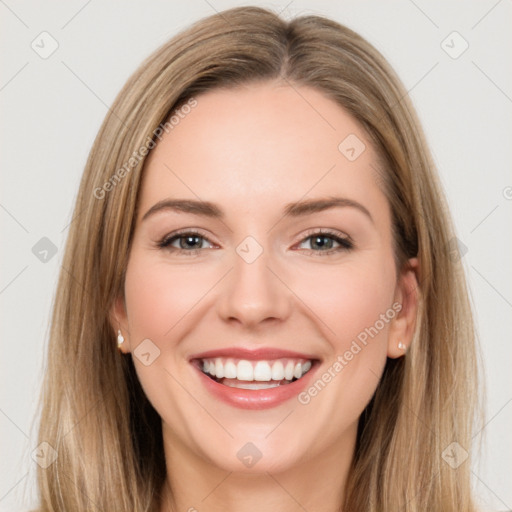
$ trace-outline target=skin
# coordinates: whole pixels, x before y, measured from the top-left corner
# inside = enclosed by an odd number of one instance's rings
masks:
[[[134,357],[137,374],[147,396],[162,418],[168,478],[162,510],[256,511],[339,510],[355,443],[358,418],[374,393],[387,359],[405,355],[398,342],[411,343],[418,303],[416,295],[418,264],[414,258],[397,274],[392,247],[390,208],[375,178],[378,159],[360,125],[338,105],[314,89],[269,81],[228,90],[214,90],[197,97],[198,105],[155,146],[147,160],[124,291],[111,312],[112,324],[124,334],[123,352],[133,352],[143,339],[150,339],[161,353],[148,367]],[[274,347],[314,354],[321,362],[316,374],[319,378],[351,345],[356,336],[377,321],[396,301],[403,307],[306,406],[293,399],[273,408],[253,411],[239,409],[212,398],[189,363],[189,356],[208,350],[229,347]],[[215,203],[224,213],[223,220],[167,209],[141,219],[152,206],[167,198],[199,199]],[[335,195],[356,201],[367,209],[372,219],[355,207],[337,207],[296,217],[282,215],[286,204],[301,200],[324,198]],[[200,230],[199,250],[179,253],[180,239],[173,242],[174,249],[158,247],[159,241],[175,231],[187,228]],[[310,236],[325,228],[353,241],[354,249],[333,251],[340,246],[329,237],[322,249]],[[367,147],[355,161],[349,161],[337,147],[350,134],[355,134]],[[249,235],[264,249],[261,255],[249,265],[235,249]],[[247,442],[253,443],[263,456],[251,469],[243,466],[236,454]]]

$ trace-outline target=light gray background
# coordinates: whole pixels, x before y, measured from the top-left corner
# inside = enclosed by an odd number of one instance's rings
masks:
[[[245,3],[225,0],[151,1],[88,1],[48,2],[0,0],[0,33],[3,63],[0,78],[0,96],[3,151],[1,168],[0,221],[2,229],[0,299],[3,316],[1,326],[0,463],[0,511],[26,510],[34,501],[35,462],[30,458],[37,437],[33,421],[42,373],[50,310],[73,204],[83,167],[94,137],[110,105],[127,78],[149,53],[191,22],[220,10]],[[253,2],[290,16],[312,12],[324,14],[356,30],[377,47],[398,71],[417,109],[441,175],[455,219],[479,329],[487,387],[487,410],[482,456],[473,466],[475,488],[484,510],[512,510],[512,443],[510,433],[512,414],[511,330],[512,294],[511,214],[512,202],[511,148],[512,144],[512,6],[510,0],[458,2],[416,0],[386,1],[289,1]],[[57,248],[57,254],[44,263],[31,250],[42,237],[48,237]],[[39,52],[48,51],[51,41],[42,32],[47,31],[58,43],[58,49],[45,60],[31,48],[32,41]],[[455,59],[464,42],[451,32],[457,31],[470,47]]]

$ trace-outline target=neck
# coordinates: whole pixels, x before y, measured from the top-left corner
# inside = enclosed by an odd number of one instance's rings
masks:
[[[340,512],[342,508],[344,489],[354,451],[357,430],[354,426],[337,444],[311,458],[296,462],[288,469],[278,472],[263,469],[258,472],[237,472],[223,470],[193,452],[164,430],[164,442],[167,471],[167,477],[162,494],[161,512],[174,512],[178,511],[199,512],[206,510],[210,512],[259,512],[263,510],[279,510],[283,512],[304,512],[304,510],[321,510],[327,512]]]

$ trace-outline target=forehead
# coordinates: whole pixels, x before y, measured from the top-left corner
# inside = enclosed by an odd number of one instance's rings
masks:
[[[359,123],[334,101],[312,88],[280,83],[258,83],[232,89],[222,89],[210,91],[197,97],[197,105],[181,116],[179,122],[162,138],[151,152],[145,165],[143,187],[141,196],[142,210],[165,197],[184,197],[219,202],[236,210],[261,210],[261,205],[275,205],[307,197],[343,194],[357,200],[382,201],[382,194],[375,182],[377,163],[376,155]]]

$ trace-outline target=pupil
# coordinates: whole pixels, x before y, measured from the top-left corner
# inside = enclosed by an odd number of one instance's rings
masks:
[[[181,248],[195,248],[195,246],[199,246],[200,248],[201,242],[201,238],[198,236],[186,236],[181,239]]]
[[[333,240],[326,236],[318,236],[320,237],[315,237],[313,240],[313,247],[320,248],[331,248]]]

